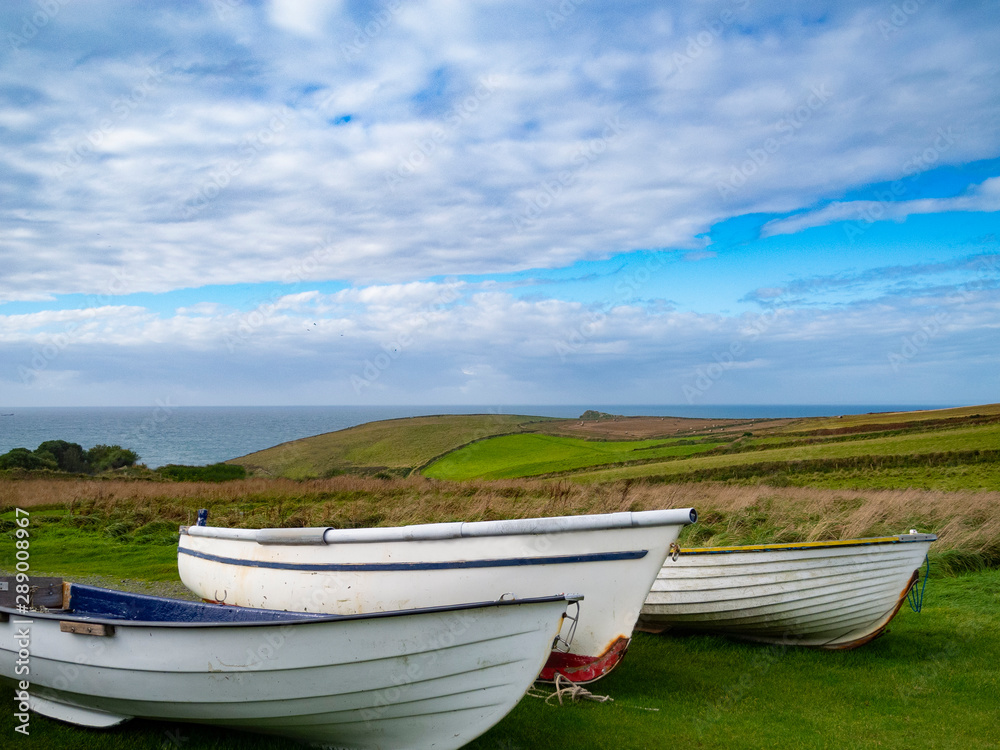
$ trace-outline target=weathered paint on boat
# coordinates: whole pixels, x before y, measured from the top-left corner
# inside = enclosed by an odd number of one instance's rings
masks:
[[[568,598],[557,596],[343,617],[223,606],[150,597],[73,585],[65,609],[38,613],[0,606],[0,675],[7,681],[30,680],[28,695],[15,695],[15,709],[24,698],[38,714],[92,727],[108,727],[134,717],[211,724],[283,736],[339,748],[458,748],[489,729],[512,709],[535,679],[562,624]],[[30,674],[16,672],[20,634],[27,632]],[[104,635],[81,635],[85,627]]]
[[[748,640],[836,649],[855,648],[879,636],[898,611],[917,576],[935,535],[911,533],[897,536],[805,543],[681,549],[665,562],[644,604],[637,628],[654,632],[673,630],[714,632]]]
[[[204,526],[183,527],[177,559],[181,580],[196,594],[208,600],[285,610],[354,613],[448,604],[474,598],[495,598],[512,589],[526,597],[554,591],[571,591],[586,596],[568,653],[556,649],[542,673],[542,679],[553,679],[558,671],[580,684],[606,675],[623,657],[644,600],[680,528],[698,518],[693,508],[488,522],[431,524],[391,528],[343,529],[227,529]]]

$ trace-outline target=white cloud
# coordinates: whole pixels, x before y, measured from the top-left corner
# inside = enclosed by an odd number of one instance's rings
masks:
[[[327,20],[335,14],[340,4],[331,0],[270,0],[269,17],[272,23],[277,27],[305,37],[316,38],[321,38],[326,28]]]
[[[867,186],[997,157],[1000,28],[980,5],[922,4],[898,26],[888,9],[861,2],[764,4],[744,2],[662,5],[417,2],[381,6],[276,0],[147,8],[99,2],[68,5],[23,48],[0,48],[0,301],[53,301],[61,309],[0,317],[0,342],[12,363],[28,363],[72,326],[72,336],[38,372],[61,372],[81,389],[115,371],[139,388],[169,374],[196,389],[217,376],[237,380],[264,369],[286,373],[277,393],[335,381],[343,385],[387,345],[398,354],[365,393],[482,393],[545,397],[590,393],[623,380],[622,398],[661,400],[699,364],[749,335],[761,318],[669,308],[599,290],[559,299],[518,298],[490,279],[500,274],[554,268],[647,250],[680,250],[687,262],[668,283],[687,286],[698,268],[701,288],[710,294],[715,270],[735,263],[742,246],[713,247],[708,232],[726,220],[752,213],[784,215],[764,228],[765,235],[791,234],[868,212],[896,221],[915,214],[1000,211],[1000,178],[987,178],[957,197],[896,196],[892,201],[845,200]],[[743,362],[780,364],[732,367],[712,393],[785,393],[763,381],[806,355],[829,363],[839,350],[861,361],[939,304],[948,307],[957,338],[991,324],[995,311],[965,294],[947,303],[936,290],[907,308],[900,294],[883,310],[872,299],[830,311],[793,309],[789,294],[865,282],[866,260],[847,256],[812,283],[800,269],[778,269],[746,283],[737,296],[786,304]],[[261,304],[238,311],[210,292],[167,313],[144,308],[142,293],[261,284]],[[0,7],[4,22],[20,23],[25,5]],[[941,250],[940,262],[980,250]],[[742,367],[762,381],[728,378]]]
[[[887,199],[843,202],[835,202],[821,209],[796,215],[790,218],[774,220],[765,224],[761,231],[762,236],[766,237],[784,234],[794,234],[809,228],[850,220],[870,223],[883,220],[901,221],[911,215],[953,212],[1000,212],[1000,178],[991,178],[969,188],[965,194],[950,198],[907,200],[896,201],[888,199],[893,196],[891,189],[885,190]]]
[[[161,318],[141,308],[102,308],[93,314],[49,313],[0,318],[0,351],[17,369],[4,386],[10,400],[77,396],[85,403],[114,381],[127,393],[162,393],[177,387],[179,372],[198,378],[198,397],[219,403],[241,403],[259,388],[261,373],[282,372],[280,402],[292,402],[312,388],[333,403],[414,402],[554,403],[577,398],[593,398],[614,383],[614,400],[623,403],[681,403],[698,383],[711,385],[692,399],[708,402],[777,403],[822,392],[829,401],[851,403],[850,384],[836,381],[847,371],[865,380],[866,393],[881,395],[889,402],[927,399],[928,382],[942,386],[947,362],[953,378],[963,377],[969,367],[983,368],[982,335],[998,326],[1000,302],[996,289],[968,285],[912,299],[888,299],[828,310],[786,308],[732,317],[648,309],[630,304],[598,309],[553,299],[523,300],[502,292],[472,292],[443,307],[428,308],[427,301],[448,287],[443,283],[407,296],[398,288],[390,306],[384,290],[352,290],[354,295],[303,293],[298,306],[264,306],[247,314],[201,308]],[[894,370],[889,356],[900,351],[910,355]],[[94,370],[93,358],[121,366]],[[932,325],[933,336],[919,333]]]
[[[338,50],[371,20],[332,3],[273,2],[265,23],[246,12],[230,23],[187,15],[175,27],[165,22],[147,46],[76,63],[77,49],[61,51],[40,37],[16,67],[5,66],[0,85],[30,85],[40,102],[6,121],[21,145],[1,154],[17,171],[6,179],[21,195],[3,211],[7,234],[0,253],[17,259],[5,278],[8,299],[64,292],[103,293],[109,263],[128,270],[131,291],[276,280],[319,239],[334,233],[340,246],[317,266],[312,277],[361,282],[406,282],[441,274],[488,273],[565,264],[648,246],[701,250],[699,235],[719,220],[738,213],[799,210],[866,180],[897,178],[942,125],[961,124],[961,133],[939,164],[993,156],[1000,143],[993,121],[996,91],[984,62],[996,47],[996,26],[927,6],[908,21],[905,44],[881,39],[874,8],[831,8],[824,22],[794,24],[749,4],[732,3],[729,23],[700,7],[674,9],[669,23],[655,22],[662,9],[636,9],[637,17],[581,7],[554,32],[538,6],[510,7],[507,26],[494,24],[491,4],[411,5],[373,25],[354,56]],[[321,46],[274,34],[267,24],[305,34],[322,33]],[[217,37],[212,46],[183,39],[199,21]],[[402,168],[406,174],[392,190],[386,179]],[[770,137],[780,142],[774,154],[763,149]],[[908,127],[917,112],[928,128]],[[83,22],[67,12],[60,23]],[[38,253],[40,243],[59,251]]]

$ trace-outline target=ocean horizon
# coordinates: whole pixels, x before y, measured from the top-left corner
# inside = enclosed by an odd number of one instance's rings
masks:
[[[669,416],[695,418],[748,419],[810,417],[948,408],[953,405],[618,405],[501,405],[321,406],[188,406],[118,407],[0,407],[0,454],[21,447],[33,450],[48,439],[79,443],[85,450],[97,444],[120,445],[139,454],[141,463],[153,468],[169,464],[204,465],[225,461],[293,440],[344,429],[372,421],[442,414],[517,414],[529,416],[575,418],[588,409],[627,416]]]

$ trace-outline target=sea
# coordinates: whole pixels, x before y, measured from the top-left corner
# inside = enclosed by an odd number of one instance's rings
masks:
[[[334,431],[373,421],[438,414],[513,414],[573,418],[590,409],[625,416],[669,416],[699,418],[788,418],[941,408],[945,405],[588,405],[426,406],[237,406],[73,407],[0,407],[0,455],[20,446],[32,450],[46,440],[63,440],[81,445],[85,450],[98,444],[118,445],[136,452],[143,464],[153,469],[168,464],[205,465],[228,460],[289,441]]]

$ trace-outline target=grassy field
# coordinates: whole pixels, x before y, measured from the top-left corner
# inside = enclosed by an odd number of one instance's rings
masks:
[[[349,472],[387,476],[403,476],[458,446],[493,435],[512,433],[528,429],[545,418],[511,415],[447,415],[380,421],[283,444],[229,461],[259,475],[300,479],[323,477]]]
[[[0,506],[0,534],[11,535],[15,506],[30,510],[32,560],[36,570],[57,573],[105,574],[122,569],[156,580],[176,579],[174,556],[177,526],[194,523],[198,507],[208,507],[212,524],[250,528],[312,526],[347,528],[464,520],[471,521],[667,508],[696,507],[700,521],[682,531],[681,542],[690,546],[826,540],[900,533],[912,528],[938,534],[939,539],[932,548],[932,561],[943,570],[962,571],[1000,566],[1000,492],[900,490],[845,490],[714,483],[662,484],[631,482],[586,485],[564,481],[501,480],[453,483],[415,477],[392,480],[343,476],[306,481],[252,479],[223,483],[163,483],[128,481],[30,480],[2,483],[4,506]],[[11,568],[14,550],[12,543],[0,546],[0,567]]]
[[[706,420],[636,417],[591,420],[502,415],[457,415],[382,421],[289,443],[230,461],[259,476],[301,479],[327,477],[345,473],[389,477],[421,473],[428,477],[451,480],[560,476],[587,483],[652,478],[657,481],[750,480],[785,484],[853,488],[1000,489],[1000,404],[955,409],[786,420]],[[881,457],[877,462],[865,462],[868,456]]]
[[[682,457],[707,451],[719,445],[721,440],[694,441],[689,439],[628,441],[594,441],[541,434],[517,434],[481,440],[454,451],[431,463],[421,473],[429,478],[453,480],[519,478],[535,476],[558,472],[568,472],[598,465],[632,461]]]
[[[528,697],[508,718],[470,747],[480,750],[547,747],[651,749],[667,746],[710,748],[996,748],[1000,742],[1000,725],[996,720],[996,692],[1000,687],[1000,632],[996,627],[1000,611],[1000,572],[991,572],[931,581],[921,614],[906,610],[894,620],[890,634],[861,649],[848,652],[819,652],[789,647],[740,644],[709,636],[673,637],[638,635],[620,669],[592,687],[594,693],[610,695],[615,702],[554,706]]]
[[[1000,414],[1000,403],[971,406],[907,412],[893,412],[845,415],[834,417],[814,417],[792,420],[787,424],[775,427],[775,432],[788,432],[820,430],[838,430],[853,429],[872,425],[879,426],[927,424],[937,424],[946,420],[961,420],[983,416],[995,416]]]
[[[515,750],[553,747],[646,749],[675,745],[702,748],[992,748],[1000,746],[996,701],[1000,683],[1000,407],[757,423],[676,420],[551,420],[491,416],[394,420],[288,444],[239,460],[258,476],[220,483],[129,479],[29,478],[0,480],[0,571],[14,565],[14,507],[29,510],[32,572],[174,596],[183,590],[176,573],[177,525],[194,523],[197,508],[208,507],[213,525],[250,527],[332,526],[342,528],[463,520],[469,521],[691,506],[699,510],[699,522],[683,530],[680,541],[687,546],[807,541],[896,534],[912,528],[938,534],[922,613],[902,609],[886,636],[854,652],[826,652],[735,643],[715,637],[637,636],[622,666],[592,689],[615,701],[558,706],[527,696],[504,721],[469,747],[479,750]],[[277,749],[301,747],[288,741],[195,726],[137,721],[106,731],[83,730],[33,716],[30,739],[14,734],[11,712],[0,712],[0,747]],[[482,478],[540,474],[548,478]],[[12,704],[11,690],[3,687],[0,698]]]
[[[869,488],[875,485],[884,470],[889,486],[905,487],[915,472],[898,476],[898,469],[924,469],[928,466],[962,467],[961,478],[955,482],[955,472],[933,474],[943,482],[932,483],[927,472],[918,485],[930,488],[955,488],[1000,489],[996,477],[1000,462],[1000,424],[993,422],[968,426],[952,426],[935,430],[896,431],[827,436],[745,436],[725,440],[716,438],[628,441],[592,441],[538,434],[523,434],[489,438],[452,451],[425,467],[424,475],[439,479],[512,478],[559,474],[577,481],[602,482],[652,477],[662,481],[838,472],[853,476],[856,485],[862,472]],[[811,479],[785,477],[785,484],[812,484]],[[825,486],[841,486],[834,477],[826,477]]]
[[[993,570],[954,577],[931,577],[921,614],[905,610],[893,621],[889,634],[852,652],[820,652],[788,647],[742,644],[708,636],[669,637],[637,634],[625,660],[609,677],[592,686],[593,693],[612,696],[612,703],[547,704],[541,698],[527,697],[495,728],[467,747],[476,750],[531,750],[566,746],[580,750],[658,750],[666,746],[703,748],[895,748],[984,749],[1000,745],[1000,725],[996,720],[996,696],[1000,688],[1000,571]],[[185,724],[136,721],[108,730],[84,730],[32,715],[28,740],[14,733],[12,711],[0,712],[0,746],[94,750],[188,748],[192,750],[291,750],[302,746],[289,741]],[[3,686],[0,699],[12,706],[12,689]]]
[[[808,471],[808,466],[795,467],[795,463],[814,461],[833,462],[837,459],[862,459],[855,462],[843,462],[847,468],[865,468],[865,459],[876,457],[905,456],[908,462],[920,466],[922,458],[941,454],[956,453],[956,463],[961,464],[979,459],[971,452],[1000,451],[1000,425],[990,425],[888,436],[860,437],[849,440],[829,440],[778,448],[763,447],[757,450],[751,440],[738,452],[706,456],[693,456],[683,461],[669,461],[574,472],[574,477],[580,481],[601,482],[643,477],[669,478],[707,470],[716,470],[728,467],[770,464],[784,464]],[[1000,460],[999,454],[989,462],[995,466]],[[872,460],[870,468],[876,469],[879,462]],[[987,489],[1000,489],[994,486]]]

